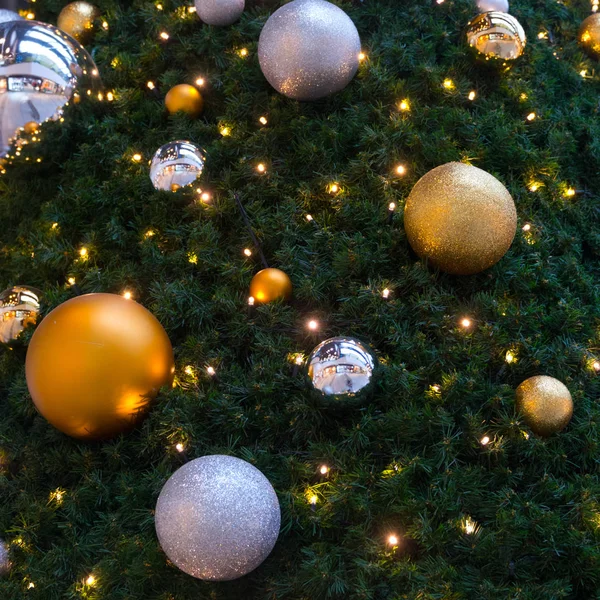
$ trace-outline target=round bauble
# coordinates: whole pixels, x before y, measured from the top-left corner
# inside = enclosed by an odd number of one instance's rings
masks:
[[[63,8],[59,14],[57,21],[57,27],[82,43],[89,39],[93,31],[94,22],[100,15],[99,9],[91,3],[80,0],[68,4]]]
[[[596,59],[600,58],[600,13],[594,13],[586,18],[581,24],[578,35],[579,42],[587,54]]]
[[[100,81],[97,68],[90,56],[77,41],[54,26],[34,21],[20,20],[0,24],[0,51],[3,57],[0,63],[0,91],[4,92],[0,106],[0,120],[2,124],[0,136],[0,154],[6,155],[12,140],[21,127],[32,121],[38,123],[63,117],[63,108],[78,88],[93,90],[99,89]]]
[[[107,438],[130,428],[142,417],[162,386],[170,384],[174,373],[174,360],[172,347],[166,332],[156,318],[145,308],[133,301],[118,295],[100,293],[76,297],[60,305],[47,315],[38,326],[29,345],[26,361],[26,377],[29,390],[38,411],[56,428],[73,437],[84,439],[100,439]]]
[[[203,99],[201,93],[194,87],[188,84],[179,84],[170,89],[165,98],[165,105],[169,113],[174,114],[178,112],[183,112],[192,117],[196,117],[200,115],[203,109]]]
[[[200,19],[206,24],[216,26],[225,26],[230,25],[239,19],[242,14],[245,7],[245,0],[195,0],[196,11]]]
[[[259,39],[258,55],[261,69],[266,78],[275,89],[286,96],[299,100],[315,100],[343,89],[354,77],[359,65],[360,39],[354,23],[342,9],[324,0],[294,0],[274,12],[264,26]]]
[[[573,403],[571,395],[567,387],[557,379],[547,376],[534,376],[523,381],[516,390],[516,407],[523,416],[527,424],[533,432],[541,436],[548,436],[556,433],[565,428],[570,421],[573,413]]]
[[[474,18],[467,26],[466,35],[469,46],[474,49],[477,57],[482,60],[503,65],[520,57],[524,50],[526,43],[526,36],[523,28],[515,17],[504,12],[493,11],[481,14]]]
[[[15,21],[22,20],[24,19],[17,13],[7,9],[0,9],[0,23]]]
[[[479,13],[492,12],[503,12],[508,13],[509,9],[509,5],[508,0],[475,0],[476,6]]]
[[[254,298],[258,303],[268,303],[280,299],[290,299],[292,292],[292,283],[288,275],[280,269],[272,268],[267,268],[258,272],[253,278],[250,285],[250,296]]]
[[[156,190],[174,191],[195,181],[202,173],[205,163],[205,153],[191,142],[179,140],[161,146],[155,153],[150,166],[150,178]]]
[[[0,294],[0,342],[7,344],[17,340],[24,328],[36,322],[39,313],[40,305],[40,293],[37,289],[26,286],[14,286],[6,290]]]
[[[351,337],[333,337],[322,342],[313,349],[306,363],[308,379],[311,387],[323,398],[335,402],[362,399],[374,390],[375,374],[378,363],[377,358],[368,346]]]
[[[0,539],[0,575],[5,575],[10,571],[11,565],[8,549],[5,543]]]
[[[458,162],[452,162],[440,166],[430,171],[417,182],[407,199],[404,212],[404,224],[408,240],[416,254],[426,259],[434,266],[448,273],[465,275],[481,272],[499,261],[509,248],[516,233],[517,218],[515,204],[510,194],[503,184],[490,174],[478,168]]]
[[[181,570],[200,579],[214,581],[225,581],[238,578],[257,568],[271,552],[276,542],[280,527],[280,508],[276,493],[267,478],[251,464],[238,458],[221,455],[213,455],[195,459],[178,469],[164,485],[157,502],[155,514],[156,530],[160,544],[170,560]]]

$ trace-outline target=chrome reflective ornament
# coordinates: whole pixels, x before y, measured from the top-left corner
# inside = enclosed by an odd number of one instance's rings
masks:
[[[40,305],[40,292],[34,288],[23,286],[15,286],[6,290],[0,294],[0,342],[7,344],[17,339],[25,327],[36,322],[39,313]]]
[[[11,568],[11,564],[7,546],[1,539],[0,541],[0,575],[4,575],[8,573]]]
[[[17,13],[7,9],[0,9],[0,23],[23,20],[23,18]]]
[[[308,376],[311,386],[322,396],[334,401],[362,397],[367,393],[372,391],[375,373],[378,363],[376,357],[368,347],[358,340],[348,337],[334,337],[321,342],[312,352],[307,361],[307,368]]]
[[[486,61],[496,61],[502,63],[519,58],[523,53],[526,43],[526,36],[523,28],[515,17],[506,13],[494,11],[483,13],[471,20],[466,29],[467,42],[475,51],[478,57]]]
[[[174,191],[195,181],[202,173],[206,161],[204,152],[191,142],[179,140],[171,142],[160,147],[156,152],[152,160],[150,170],[150,178],[155,189],[166,191]]]
[[[92,58],[78,42],[55,26],[35,21],[22,20],[0,23],[0,155],[6,155],[12,140],[20,128],[32,121],[39,123],[60,118],[63,114],[63,109],[77,88],[86,93],[100,89],[100,80],[96,66]]]

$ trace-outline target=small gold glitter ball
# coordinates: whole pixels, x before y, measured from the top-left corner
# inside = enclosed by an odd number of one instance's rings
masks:
[[[289,299],[292,293],[292,284],[288,275],[280,269],[272,268],[260,270],[253,278],[250,285],[250,295],[258,302],[263,304],[271,302],[278,299]]]
[[[571,395],[567,387],[557,379],[547,376],[534,376],[523,381],[516,390],[516,404],[517,408],[524,418],[527,424],[533,432],[541,436],[547,436],[557,433],[566,427],[571,419],[573,411],[573,403]]]
[[[510,194],[503,184],[490,174],[478,168],[458,162],[451,162],[435,168],[422,177],[413,188],[406,202],[404,213],[404,225],[409,243],[417,255],[428,260],[432,265],[450,274],[466,275],[481,272],[498,262],[509,248],[516,233],[517,218],[515,204]]]
[[[170,89],[165,98],[165,105],[169,113],[174,114],[181,111],[193,117],[199,116],[203,109],[203,99],[201,93],[194,87],[188,84],[179,84]]]
[[[57,24],[58,28],[81,42],[85,42],[89,37],[93,30],[94,22],[100,15],[99,9],[91,3],[83,1],[75,1],[65,6],[61,11],[58,17]]]
[[[580,43],[587,54],[594,58],[600,58],[600,13],[594,13],[585,19],[582,23],[579,30],[578,37]]]

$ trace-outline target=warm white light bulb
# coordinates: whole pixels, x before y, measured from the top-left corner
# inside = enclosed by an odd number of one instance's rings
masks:
[[[392,545],[393,546],[397,546],[399,542],[399,538],[394,534],[392,534],[388,536],[388,544]]]
[[[322,465],[320,468],[320,472],[322,475],[326,475],[328,473],[329,469],[330,468],[326,465]]]
[[[175,447],[178,452],[183,452],[185,448],[183,444],[181,443],[177,443]]]
[[[249,296],[248,299],[248,305],[250,306],[254,306],[255,302],[255,298],[253,296]]]
[[[485,446],[486,445],[490,442],[490,440],[489,436],[485,435],[487,436],[483,436],[480,441],[481,445]]]
[[[96,580],[94,576],[93,575],[89,575],[86,579],[85,581],[86,585],[91,586],[95,584]]]
[[[311,331],[315,331],[317,330],[319,325],[317,321],[315,320],[310,320],[309,322],[308,320],[307,326]]]
[[[210,376],[214,376],[216,372],[214,368],[212,366],[208,366],[210,367],[207,367],[207,372]]]
[[[132,297],[132,293],[129,291],[127,291],[123,293],[123,297],[127,300],[131,300]]]
[[[390,290],[387,288],[385,288],[382,292],[382,296],[384,299],[388,299],[390,294]]]
[[[463,318],[460,323],[461,323],[461,326],[465,328],[469,328],[470,327],[472,323],[470,319],[468,318]]]

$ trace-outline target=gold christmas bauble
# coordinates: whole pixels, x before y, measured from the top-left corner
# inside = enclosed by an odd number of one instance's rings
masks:
[[[428,260],[431,264],[448,273],[466,275],[480,272],[495,264],[508,251],[516,232],[517,218],[515,204],[510,194],[503,184],[490,174],[478,168],[458,162],[451,162],[435,168],[427,173],[416,183],[406,202],[404,213],[404,224],[408,240],[416,254]]]
[[[143,415],[162,386],[170,384],[174,373],[174,360],[172,347],[166,332],[156,318],[141,305],[117,295],[100,293],[76,297],[60,305],[46,316],[35,331],[29,346],[26,361],[26,377],[29,390],[38,411],[59,430],[75,438],[88,439],[100,439],[107,438],[132,427]]]
[[[288,275],[281,270],[274,268],[266,268],[257,273],[253,278],[250,285],[250,294],[258,303],[267,303],[279,299],[290,299],[292,292],[292,284]]]
[[[526,43],[526,35],[522,26],[515,17],[505,12],[493,11],[480,14],[470,21],[466,30],[467,42],[479,58],[485,61],[494,61],[506,65],[508,61],[515,60],[523,54]]]
[[[30,134],[36,133],[38,129],[40,126],[38,122],[34,121],[28,121],[23,127],[25,133]]]
[[[202,112],[203,106],[203,99],[201,93],[194,87],[188,84],[179,84],[170,89],[165,98],[165,105],[169,113],[173,114],[179,111],[184,112],[193,117],[197,117]]]
[[[580,43],[588,55],[594,58],[600,58],[600,13],[594,13],[586,18],[582,23],[579,30],[578,37]]]
[[[548,436],[563,430],[571,419],[573,411],[573,403],[571,395],[567,387],[557,379],[547,376],[534,376],[522,382],[516,390],[516,407],[522,414],[527,424],[533,432],[541,436]]]
[[[94,26],[94,22],[100,15],[99,9],[91,3],[83,1],[76,1],[68,4],[63,8],[59,14],[57,22],[58,28],[81,42],[85,42],[91,34]]]

